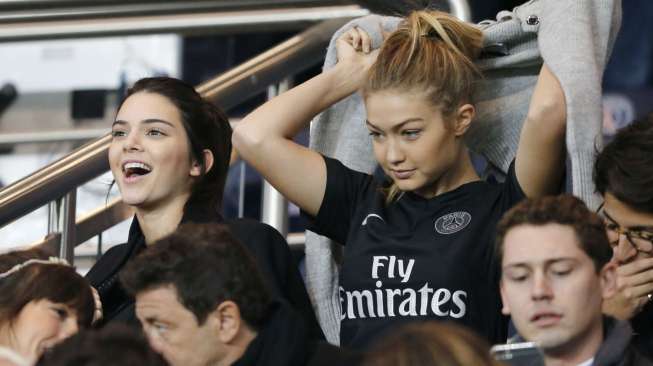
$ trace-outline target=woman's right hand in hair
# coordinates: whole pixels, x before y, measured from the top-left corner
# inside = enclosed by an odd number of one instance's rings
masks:
[[[378,55],[379,49],[372,49],[372,41],[368,33],[358,27],[353,27],[339,37],[336,43],[337,54],[339,63],[352,65],[352,67],[362,67],[364,72],[359,73],[361,84],[365,79],[367,73],[375,61]],[[385,33],[381,33],[383,34],[385,38]]]
[[[339,61],[335,66],[267,102],[242,119],[235,128],[232,137],[233,146],[240,156],[264,176],[278,191],[308,214],[316,215],[321,206],[326,188],[326,168],[323,157],[318,153],[294,142],[291,138],[304,127],[320,112],[358,90],[366,80],[369,68],[374,63],[378,51],[372,51],[370,37],[360,29],[354,28],[341,36],[336,43]]]

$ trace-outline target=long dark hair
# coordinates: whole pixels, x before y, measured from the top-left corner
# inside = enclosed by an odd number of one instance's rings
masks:
[[[120,104],[118,110],[127,98],[134,94],[141,92],[158,94],[168,99],[180,112],[182,123],[188,139],[191,159],[201,165],[201,175],[191,188],[191,195],[184,208],[185,214],[191,205],[194,210],[208,210],[213,213],[217,213],[221,209],[224,188],[229,165],[231,150],[231,137],[232,131],[226,114],[218,107],[209,101],[202,98],[192,86],[178,79],[167,77],[153,77],[140,79],[129,89]],[[208,171],[203,152],[206,148],[213,153],[213,165]]]

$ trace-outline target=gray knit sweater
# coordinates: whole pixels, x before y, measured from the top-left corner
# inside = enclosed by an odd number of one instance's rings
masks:
[[[567,103],[567,128],[566,141],[570,165],[568,179],[574,193],[595,208],[597,204],[591,174],[595,150],[600,144],[602,114],[601,103],[601,84],[602,74],[621,22],[621,0],[532,0],[510,11],[499,12],[496,21],[483,21],[477,25],[484,31],[485,56],[477,62],[486,77],[481,81],[475,98],[477,116],[466,137],[468,148],[483,155],[499,170],[505,172],[516,153],[521,129],[543,59],[561,83]],[[365,125],[365,110],[361,96],[357,93],[343,100],[316,117],[311,124],[310,147],[322,153],[339,160],[348,167],[371,174],[376,165],[370,140]],[[342,249],[330,240],[307,231],[306,243],[307,286],[320,323],[330,343],[339,344],[340,301],[338,296],[338,259]],[[327,51],[324,69],[332,67],[337,61],[335,41],[343,32],[355,25],[370,33],[374,49],[382,44],[378,24],[382,22],[385,30],[395,29],[400,19],[372,15],[352,21],[335,33]]]

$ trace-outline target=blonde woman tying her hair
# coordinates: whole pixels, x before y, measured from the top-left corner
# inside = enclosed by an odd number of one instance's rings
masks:
[[[463,137],[474,119],[475,111],[471,98],[479,73],[473,62],[480,51],[483,35],[478,29],[445,13],[434,11],[419,11],[409,15],[385,41],[380,51],[372,51],[368,35],[355,27],[337,40],[338,65],[268,102],[247,116],[234,131],[233,142],[242,157],[253,165],[279,190],[314,220],[312,230],[344,245],[344,256],[339,278],[341,313],[340,341],[342,345],[360,348],[397,324],[417,320],[450,320],[470,327],[491,342],[505,340],[506,320],[501,314],[496,267],[492,257],[495,225],[504,212],[524,197],[537,197],[558,191],[564,170],[565,101],[559,83],[547,67],[543,65],[522,132],[517,154],[504,183],[482,181],[474,170]],[[359,90],[363,94],[375,158],[387,176],[387,182],[347,168],[339,162],[296,144],[290,139],[317,114],[345,97]]]

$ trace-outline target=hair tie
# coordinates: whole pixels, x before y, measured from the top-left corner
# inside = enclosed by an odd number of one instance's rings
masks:
[[[426,31],[421,33],[420,36],[426,38],[433,39],[437,39],[442,40],[442,38],[438,32],[435,29],[431,28],[432,29],[427,29]]]
[[[65,266],[72,267],[68,262],[68,261],[63,258],[55,257],[50,257],[46,260],[40,259],[30,259],[22,263],[16,265],[7,271],[0,274],[0,279],[7,277],[23,268],[32,264],[46,264],[61,265]]]

